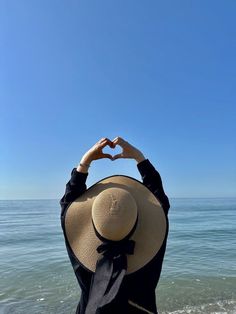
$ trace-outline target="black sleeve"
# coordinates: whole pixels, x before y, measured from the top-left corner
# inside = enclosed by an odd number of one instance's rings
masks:
[[[66,184],[65,195],[61,198],[60,202],[61,208],[61,218],[63,217],[65,210],[70,203],[74,201],[74,200],[85,192],[87,188],[86,185],[86,181],[88,174],[89,173],[85,173],[79,172],[74,168],[71,173],[71,177],[70,181]]]
[[[156,197],[160,202],[166,214],[168,214],[168,211],[170,207],[169,200],[167,196],[164,191],[160,174],[158,172],[150,162],[148,159],[147,159],[137,164],[137,166],[139,171],[142,177],[143,183]]]

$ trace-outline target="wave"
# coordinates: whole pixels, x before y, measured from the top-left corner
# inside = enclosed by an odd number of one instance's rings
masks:
[[[236,314],[236,301],[234,300],[222,300],[224,301],[219,301],[212,303],[199,305],[191,306],[185,306],[184,308],[172,311],[161,311],[162,314]]]

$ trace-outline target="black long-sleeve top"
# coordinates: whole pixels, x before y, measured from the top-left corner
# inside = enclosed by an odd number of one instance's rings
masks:
[[[125,276],[119,292],[115,300],[99,314],[126,314],[157,313],[155,294],[155,289],[158,283],[160,277],[164,255],[165,254],[168,229],[166,235],[166,236],[161,248],[153,259],[145,266],[136,272]],[[155,196],[159,200],[166,215],[167,220],[168,211],[170,207],[168,198],[164,191],[160,175],[147,158],[138,164],[137,166],[142,178],[143,183]],[[72,202],[86,191],[86,181],[88,174],[79,172],[74,168],[72,171],[70,180],[66,185],[65,193],[60,202],[61,208],[61,223],[64,235],[65,236],[65,228],[64,223],[66,210],[71,203]],[[81,295],[80,300],[75,314],[84,314],[88,300],[90,286],[93,273],[85,269],[76,258],[69,246],[65,237],[65,242],[67,250],[72,266],[81,289]]]

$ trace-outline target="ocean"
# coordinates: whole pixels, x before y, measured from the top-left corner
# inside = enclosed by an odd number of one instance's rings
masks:
[[[160,314],[178,314],[182,313],[197,314],[231,314],[236,313],[236,199],[222,198],[208,199],[170,198],[171,206],[169,214],[170,229],[165,258],[161,278],[156,293],[157,304]],[[9,200],[0,202],[0,313],[8,314],[66,314],[74,313],[81,293],[68,258],[60,225],[60,208],[58,200]]]

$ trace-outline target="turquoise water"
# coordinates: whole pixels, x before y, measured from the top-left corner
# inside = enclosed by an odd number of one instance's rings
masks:
[[[170,231],[162,275],[156,293],[159,312],[165,314],[169,313],[176,314],[185,313],[196,314],[200,313],[209,314],[232,314],[236,312],[236,199],[171,199],[170,220]],[[60,208],[57,200],[25,200],[23,201],[0,201],[0,313],[27,314],[74,313],[79,299],[80,291],[67,256],[60,224]]]

